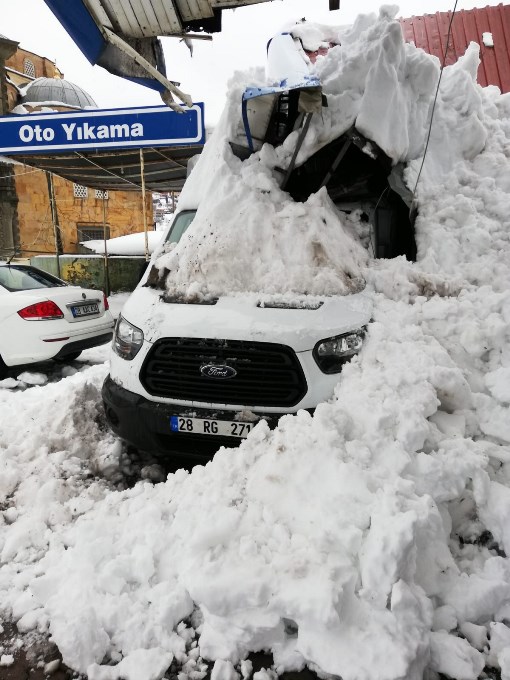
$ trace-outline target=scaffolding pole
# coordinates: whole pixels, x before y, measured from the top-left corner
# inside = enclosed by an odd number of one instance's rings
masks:
[[[57,266],[57,274],[60,279],[61,277],[61,272],[59,256],[62,252],[62,242],[55,199],[53,181],[51,172],[46,171],[46,175],[47,181],[51,212],[54,237],[55,250]]]
[[[146,203],[145,179],[144,170],[144,159],[143,150],[144,149],[140,148],[140,165],[141,173],[142,195],[143,222],[144,229],[144,233],[145,255],[146,262],[148,262],[150,258],[149,255],[147,222]]]
[[[107,244],[107,235],[106,212],[106,192],[104,189],[102,193],[103,209],[103,230],[104,252],[104,291],[107,298],[110,294],[109,269],[108,259]]]

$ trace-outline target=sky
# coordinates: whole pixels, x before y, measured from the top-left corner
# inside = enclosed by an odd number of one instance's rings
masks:
[[[163,38],[168,79],[180,82],[182,90],[190,94],[195,102],[205,102],[206,126],[214,125],[222,112],[227,83],[234,70],[243,70],[251,66],[265,65],[265,48],[268,40],[288,22],[304,17],[308,20],[339,25],[351,24],[357,14],[377,11],[382,3],[377,0],[341,0],[341,9],[330,13],[328,0],[272,0],[274,1],[223,12],[223,28],[221,34],[215,34],[212,41],[194,41],[194,52],[191,58],[187,47],[179,39]],[[0,33],[19,42],[23,48],[54,60],[64,73],[66,79],[80,86],[92,96],[100,108],[159,105],[162,101],[156,92],[113,76],[100,67],[90,64],[42,0],[23,0],[20,4],[2,0]],[[453,9],[454,0],[404,0],[399,4],[400,15],[406,17]],[[457,10],[481,6],[499,4],[497,0],[458,0]]]

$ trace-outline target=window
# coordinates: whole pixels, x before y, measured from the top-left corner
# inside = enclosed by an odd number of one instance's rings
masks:
[[[77,184],[73,184],[73,187],[74,197],[81,198],[87,198],[88,194],[88,188],[84,186]]]
[[[196,214],[196,210],[181,211],[175,218],[171,228],[165,240],[168,243],[177,243],[185,232],[193,220]]]
[[[77,239],[78,243],[91,240],[104,240],[105,236],[105,229],[102,224],[96,225],[98,224],[77,224]],[[108,226],[106,226],[106,237],[108,240],[110,231]]]
[[[108,191],[105,191],[96,189],[95,192],[95,198],[98,199],[108,200]]]
[[[25,59],[23,63],[23,68],[24,74],[30,77],[31,78],[35,78],[36,76],[35,67],[33,62],[29,59]]]
[[[41,270],[28,266],[18,265],[0,266],[0,285],[12,292],[67,285],[61,280]]]

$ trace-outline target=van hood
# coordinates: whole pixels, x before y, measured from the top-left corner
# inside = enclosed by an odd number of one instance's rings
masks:
[[[189,303],[165,301],[161,291],[143,287],[134,291],[122,310],[122,316],[143,331],[145,340],[152,343],[163,337],[179,337],[225,339],[278,343],[290,346],[297,352],[311,350],[318,341],[362,327],[370,321],[372,310],[371,298],[362,293],[345,296],[269,296],[265,294],[239,294],[232,296],[224,296],[206,303]]]

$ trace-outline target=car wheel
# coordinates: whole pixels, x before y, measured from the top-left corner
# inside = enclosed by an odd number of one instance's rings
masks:
[[[81,353],[81,351],[75,351],[77,352],[70,353],[64,356],[62,356],[54,358],[54,361],[58,363],[67,363],[75,360]]]
[[[1,355],[0,358],[0,379],[2,379],[6,376],[7,372],[7,367],[6,365],[2,359]]]

